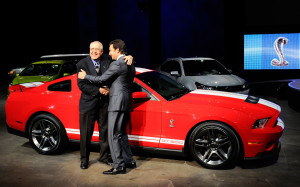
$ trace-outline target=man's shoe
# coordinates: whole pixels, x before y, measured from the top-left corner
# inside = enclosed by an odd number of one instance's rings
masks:
[[[81,163],[80,168],[83,169],[87,169],[88,167],[88,163],[82,162]]]
[[[136,168],[136,162],[134,161],[135,162],[127,163],[126,162],[125,167],[128,168]]]
[[[117,167],[119,168],[114,169],[116,168],[113,168],[107,171],[104,171],[103,174],[108,175],[124,174],[126,173],[126,168],[124,167]]]

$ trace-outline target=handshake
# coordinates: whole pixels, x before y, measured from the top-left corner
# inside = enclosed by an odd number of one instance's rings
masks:
[[[99,90],[100,93],[104,95],[108,95],[109,93],[109,88],[106,86],[102,87],[100,87]],[[78,74],[78,79],[84,79],[86,75],[86,72],[85,71],[81,69],[81,70]]]

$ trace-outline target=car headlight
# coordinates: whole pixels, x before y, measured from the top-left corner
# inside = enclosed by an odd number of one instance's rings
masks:
[[[246,90],[247,88],[248,90],[249,86],[247,82],[246,82],[242,85],[242,89]]]
[[[204,85],[197,82],[195,82],[195,84],[197,88],[198,89],[211,90],[215,90],[215,87],[209,86]]]
[[[269,119],[270,118],[263,118],[265,119],[260,119],[256,121],[252,127],[252,129],[260,128],[264,128],[264,127],[267,123]]]

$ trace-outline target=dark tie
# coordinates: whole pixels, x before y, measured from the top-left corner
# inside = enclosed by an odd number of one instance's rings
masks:
[[[98,63],[97,63],[95,67],[96,72],[99,73],[100,67]]]

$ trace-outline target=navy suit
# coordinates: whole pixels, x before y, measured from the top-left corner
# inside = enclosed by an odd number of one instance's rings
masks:
[[[103,84],[107,83],[111,81],[112,83],[110,89],[109,95],[108,118],[108,137],[111,154],[112,158],[114,162],[114,168],[123,167],[125,166],[125,163],[130,163],[134,161],[132,155],[126,131],[126,126],[130,119],[130,113],[132,110],[132,91],[133,81],[135,74],[135,68],[133,64],[129,66],[125,63],[122,57],[117,60],[111,63],[109,68],[102,76],[98,76],[86,75],[85,78],[94,84]]]

